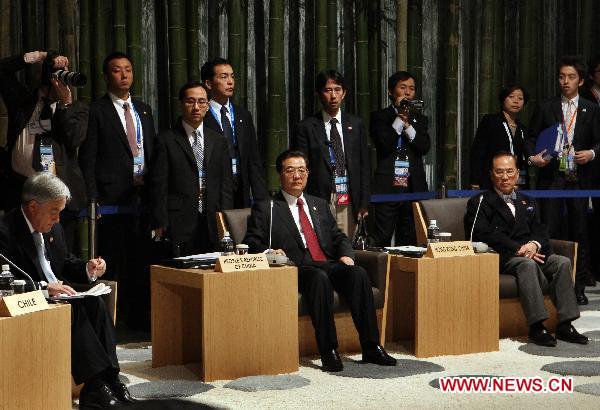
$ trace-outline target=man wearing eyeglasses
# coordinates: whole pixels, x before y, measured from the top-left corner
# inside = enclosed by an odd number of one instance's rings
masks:
[[[572,267],[568,258],[554,254],[549,243],[549,237],[545,226],[539,223],[535,202],[514,189],[519,175],[516,158],[509,152],[500,152],[493,156],[490,173],[493,188],[480,195],[472,197],[468,202],[465,223],[466,232],[470,232],[473,225],[473,240],[484,242],[493,248],[500,256],[499,273],[513,275],[517,280],[520,301],[529,326],[529,339],[540,346],[556,347],[556,338],[571,343],[588,344],[588,338],[578,333],[571,323],[580,316],[571,277]],[[542,323],[550,317],[544,305],[544,299],[542,291],[547,288],[557,309],[558,322],[555,340]]]
[[[216,250],[218,241],[215,213],[220,210],[232,208],[232,176],[228,158],[227,139],[204,126],[203,121],[208,110],[209,98],[206,86],[196,81],[191,81],[180,87],[179,98],[182,115],[173,128],[158,135],[155,147],[154,164],[151,175],[153,190],[152,216],[155,237],[171,239],[173,247],[173,256],[181,256]]]
[[[343,371],[343,364],[337,352],[338,345],[333,314],[333,290],[339,293],[348,304],[361,342],[363,361],[392,367],[397,363],[379,344],[379,335],[370,280],[365,269],[354,265],[354,252],[347,236],[341,232],[327,202],[323,199],[303,193],[309,176],[307,156],[301,151],[285,151],[276,159],[276,168],[280,178],[281,190],[272,201],[262,201],[254,204],[248,223],[247,233],[244,241],[253,253],[262,252],[270,247],[277,253],[287,255],[298,267],[298,285],[311,317],[324,371]]]
[[[205,63],[201,69],[201,80],[209,88],[211,95],[210,104],[205,120],[205,126],[223,135],[227,139],[228,145],[230,166],[232,170],[233,182],[234,208],[243,208],[250,207],[253,201],[268,199],[268,194],[265,179],[265,168],[259,152],[256,133],[251,114],[243,107],[232,102],[235,85],[235,77],[233,68],[228,60],[221,58],[217,58]]]

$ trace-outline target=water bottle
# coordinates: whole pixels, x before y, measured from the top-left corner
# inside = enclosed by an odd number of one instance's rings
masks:
[[[427,235],[428,243],[440,242],[439,241],[439,234],[440,230],[435,219],[432,219],[428,228],[427,229]]]
[[[0,298],[6,296],[10,296],[14,294],[13,285],[14,278],[10,271],[9,266],[10,265],[2,265],[0,276]]]
[[[233,255],[235,252],[235,246],[233,240],[231,239],[229,231],[225,231],[224,234],[223,238],[221,239],[220,244],[221,254],[224,256],[229,255]]]

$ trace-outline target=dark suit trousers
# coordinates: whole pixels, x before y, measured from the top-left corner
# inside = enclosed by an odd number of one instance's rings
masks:
[[[102,299],[98,297],[88,297],[81,299],[77,299],[70,302],[72,309],[71,338],[71,358],[72,374],[76,384],[86,382],[102,373],[104,376],[108,372],[118,375],[119,367],[116,351],[116,343],[113,325]]]
[[[572,268],[569,259],[563,256],[553,254],[548,257],[544,264],[539,264],[531,259],[523,257],[511,257],[505,264],[503,273],[515,276],[517,280],[520,301],[529,325],[545,320],[549,317],[548,313],[544,305],[544,299],[542,289],[548,288],[550,296],[557,310],[558,323],[574,320],[581,316],[576,300],[571,277]]]
[[[588,276],[591,276],[590,265],[590,252],[588,236],[588,198],[569,198],[567,199],[544,199],[540,201],[541,205],[541,222],[545,224],[548,228],[550,238],[561,239],[567,239],[578,242],[577,261],[577,267],[575,283],[576,290],[583,291],[585,287],[585,282]],[[571,188],[559,179],[549,189],[567,189]],[[567,235],[563,234],[562,230],[565,224],[565,210],[568,229]]]
[[[152,245],[150,236],[148,215],[143,213],[104,215],[98,220],[98,239],[97,254],[106,260],[107,270],[104,278],[110,280],[117,280],[119,284],[119,313],[123,315],[128,326],[135,329],[146,330],[150,327],[150,301],[149,254]]]
[[[315,332],[318,348],[321,353],[338,347],[336,331],[333,314],[333,289],[337,292],[349,306],[354,323],[359,334],[361,345],[379,343],[379,334],[370,281],[367,273],[362,267],[345,265],[340,262],[327,262],[322,264],[316,263],[312,266],[301,266],[298,272],[299,290],[307,304]]]
[[[412,202],[404,201],[400,202],[392,202],[376,203],[372,205],[374,217],[373,236],[373,241],[375,246],[382,247],[390,246],[392,237],[395,231],[395,246],[408,245],[416,245],[416,235],[412,211]]]

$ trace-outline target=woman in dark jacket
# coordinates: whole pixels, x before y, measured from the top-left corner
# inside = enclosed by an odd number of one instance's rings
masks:
[[[529,98],[524,86],[516,85],[506,87],[501,90],[498,97],[502,110],[498,113],[484,115],[479,124],[470,154],[471,159],[470,178],[471,189],[487,189],[491,187],[489,172],[491,161],[494,154],[500,151],[512,152],[517,158],[520,172],[518,183],[519,187],[528,188],[527,160],[524,156],[523,145],[528,131],[519,120],[518,115]]]

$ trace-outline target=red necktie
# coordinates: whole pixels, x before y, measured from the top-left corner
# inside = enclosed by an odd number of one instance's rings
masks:
[[[303,232],[307,247],[313,261],[326,261],[327,259],[323,251],[320,246],[318,239],[314,230],[303,207],[304,203],[302,199],[298,197],[297,204],[299,212],[299,217],[301,228]]]

